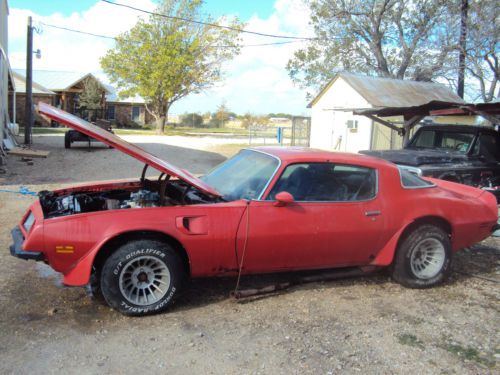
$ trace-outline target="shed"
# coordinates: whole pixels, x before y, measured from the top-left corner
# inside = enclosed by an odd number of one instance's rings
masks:
[[[394,131],[363,116],[356,116],[352,112],[366,109],[379,109],[389,107],[411,107],[425,104],[431,101],[438,101],[452,103],[463,103],[463,100],[444,85],[430,82],[421,82],[368,76],[344,72],[337,74],[307,106],[312,109],[310,147],[351,152],[373,149],[389,149],[400,148],[402,144],[402,138]]]

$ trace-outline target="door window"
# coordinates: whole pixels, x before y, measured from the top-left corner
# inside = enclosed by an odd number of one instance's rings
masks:
[[[276,195],[280,192],[285,191],[291,194],[296,201],[334,201],[338,202],[357,201],[361,201],[371,199],[375,197],[377,189],[377,181],[375,169],[357,166],[328,163],[301,163],[288,166],[283,173],[270,193],[268,199],[274,200]]]

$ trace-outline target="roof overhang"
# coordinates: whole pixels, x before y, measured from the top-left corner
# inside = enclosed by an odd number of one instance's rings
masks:
[[[406,119],[411,118],[415,116],[426,116],[430,115],[431,111],[437,110],[441,110],[463,105],[464,104],[458,103],[438,101],[432,101],[422,105],[417,106],[405,107],[389,107],[368,109],[356,110],[352,111],[356,115],[368,115],[380,117],[387,117],[402,116]]]

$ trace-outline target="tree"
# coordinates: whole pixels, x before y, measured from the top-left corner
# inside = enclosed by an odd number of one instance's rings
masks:
[[[485,102],[491,102],[496,97],[500,97],[500,66],[499,62],[500,36],[500,8],[497,1],[493,0],[477,0],[475,1],[470,1],[467,23],[467,39],[465,55],[466,67],[466,73],[480,86],[471,95],[473,100],[480,98]]]
[[[212,122],[216,127],[220,127],[220,128],[224,127],[224,122],[228,121],[230,117],[230,113],[228,108],[225,102],[223,102],[218,106],[216,111],[212,117]]]
[[[443,73],[451,56],[451,52],[456,49],[456,31],[454,27],[450,29],[449,24],[451,11],[448,3],[444,0],[310,0],[311,20],[317,39],[311,41],[303,48],[298,50],[287,64],[287,68],[292,79],[303,87],[311,87],[316,88],[331,79],[336,72],[345,70],[401,79],[408,78],[419,80],[430,80]]]
[[[269,117],[267,116],[261,116],[252,114],[247,112],[240,118],[241,120],[241,126],[246,129],[247,129],[252,126],[267,126],[269,123]]]
[[[102,104],[102,99],[103,89],[99,83],[92,77],[86,77],[82,82],[83,89],[81,94],[79,96],[79,106],[89,110],[93,110],[101,108]]]
[[[204,122],[203,118],[200,114],[196,113],[185,113],[181,118],[181,124],[185,126],[196,127],[202,127]]]
[[[192,93],[198,93],[212,86],[222,79],[221,64],[239,53],[239,32],[232,30],[186,21],[185,19],[198,20],[217,25],[223,22],[236,29],[241,29],[242,25],[236,19],[230,22],[224,19],[219,23],[207,17],[203,18],[200,13],[203,0],[164,0],[155,12],[172,17],[168,18],[160,15],[151,15],[147,21],[141,20],[129,31],[117,37],[115,49],[109,50],[101,60],[102,68],[109,76],[112,82],[119,86],[121,96],[130,96],[139,95],[145,98],[147,111],[155,118],[158,133],[163,132],[169,109],[178,100]]]

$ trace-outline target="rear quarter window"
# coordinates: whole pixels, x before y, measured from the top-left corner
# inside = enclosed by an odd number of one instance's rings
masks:
[[[412,189],[419,188],[423,188],[434,187],[435,185],[430,182],[425,180],[403,168],[399,167],[398,168],[400,175],[401,184],[403,188]]]

